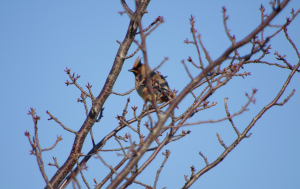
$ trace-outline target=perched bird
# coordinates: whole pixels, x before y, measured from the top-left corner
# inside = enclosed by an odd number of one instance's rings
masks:
[[[159,71],[155,72],[151,70],[148,66],[148,70],[150,74],[150,82],[153,89],[154,94],[157,105],[158,104],[165,102],[166,102],[175,98],[175,91],[172,92],[169,87],[167,82],[164,76],[161,75]],[[146,101],[152,103],[152,100],[150,92],[146,84],[146,65],[142,64],[140,59],[138,56],[137,58],[132,69],[128,70],[128,71],[132,72],[135,76],[135,83],[136,87],[140,83],[141,83],[139,87],[137,89],[138,94]]]

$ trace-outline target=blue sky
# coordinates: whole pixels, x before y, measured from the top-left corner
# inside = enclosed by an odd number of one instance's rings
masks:
[[[69,1],[16,1],[0,1],[0,32],[1,96],[0,124],[2,128],[1,136],[0,179],[3,188],[42,188],[46,185],[39,171],[35,157],[29,154],[30,146],[24,134],[26,130],[33,134],[33,123],[31,117],[26,114],[32,106],[40,117],[39,130],[40,143],[44,148],[52,146],[58,134],[64,138],[53,151],[43,153],[44,164],[53,162],[52,157],[56,157],[61,166],[69,154],[75,136],[65,131],[53,121],[48,121],[47,109],[68,127],[78,131],[85,118],[84,105],[76,102],[81,92],[73,86],[66,87],[64,83],[69,78],[63,70],[67,67],[82,77],[77,82],[82,86],[91,83],[94,95],[98,95],[110,70],[119,46],[116,40],[123,41],[130,20],[127,15],[120,16],[117,12],[123,10],[120,1]],[[250,138],[243,141],[217,166],[200,178],[191,188],[265,188],[296,188],[300,187],[299,138],[300,129],[299,124],[300,100],[299,73],[296,73],[284,94],[282,100],[295,88],[297,93],[282,107],[276,106],[269,110],[255,125]],[[190,80],[180,61],[191,56],[195,61],[197,57],[195,46],[182,43],[187,38],[191,39],[189,19],[192,13],[196,18],[196,27],[202,38],[203,42],[214,60],[231,44],[224,31],[221,9],[225,6],[229,15],[228,26],[239,41],[251,32],[260,22],[260,4],[265,5],[266,13],[270,12],[269,0],[259,1],[197,1],[188,0],[174,3],[169,1],[151,1],[147,10],[150,12],[143,17],[143,25],[147,26],[159,16],[163,16],[165,21],[147,39],[147,46],[150,67],[156,67],[166,56],[170,59],[158,70],[167,77],[170,87],[181,91]],[[189,122],[200,120],[215,119],[226,117],[222,100],[227,96],[230,113],[237,112],[246,102],[245,92],[251,93],[253,87],[258,89],[255,105],[250,105],[250,110],[233,119],[240,132],[246,127],[254,116],[275,97],[291,71],[265,65],[245,65],[243,71],[252,72],[244,79],[237,77],[209,98],[209,102],[219,102],[216,107],[196,114]],[[197,152],[201,151],[212,163],[224,150],[217,140],[216,133],[220,134],[227,147],[235,140],[236,135],[229,122],[225,121],[217,124],[204,124],[182,128],[192,130],[191,134],[177,142],[168,144],[162,151],[169,149],[171,153],[170,157],[163,169],[157,187],[180,188],[185,182],[183,175],[191,175],[190,166],[195,165],[197,172],[206,165]],[[135,91],[129,95],[122,97],[111,95],[104,105],[105,109],[103,119],[93,127],[94,136],[97,143],[118,125],[116,115],[122,113],[127,97],[131,98],[130,106],[138,106],[140,112],[143,102]],[[270,42],[272,46],[271,53],[265,61],[277,62],[273,54],[277,51],[293,65],[299,61],[294,51],[282,32]],[[134,76],[126,70],[131,68],[135,59],[141,52],[126,61],[113,89],[116,92],[125,92],[134,87]],[[88,164],[88,171],[84,172],[91,187],[95,177],[99,183],[110,170],[94,157]],[[153,186],[156,172],[164,157],[160,154],[137,180]],[[299,10],[299,3],[292,0],[271,24],[283,24],[293,8]],[[300,49],[300,20],[299,15],[288,28],[289,35]],[[113,153],[100,153],[109,164],[114,165],[122,158]],[[179,104],[178,116],[192,101],[192,97],[189,96]],[[86,153],[92,148],[89,135],[81,152]],[[46,173],[50,179],[55,172],[56,168],[45,165]],[[103,149],[117,148],[118,144],[112,138]],[[196,76],[200,72],[189,65],[192,75]],[[244,46],[239,53],[247,53],[250,49]],[[276,30],[271,28],[265,31],[265,36]],[[126,119],[133,117],[130,107]],[[134,43],[128,53],[132,52],[137,48]],[[118,135],[123,135],[130,130],[122,130]],[[134,8],[133,1],[129,1],[129,7]],[[141,188],[134,184],[128,188]],[[85,186],[79,177],[82,187]]]

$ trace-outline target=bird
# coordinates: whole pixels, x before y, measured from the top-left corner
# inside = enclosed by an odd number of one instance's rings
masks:
[[[150,82],[153,90],[156,103],[159,104],[166,102],[175,98],[176,93],[175,90],[171,91],[165,77],[158,71],[157,72],[153,71],[149,66],[148,68],[149,76],[151,81]],[[138,56],[134,63],[133,68],[128,70],[128,71],[133,73],[135,77],[135,85],[137,88],[137,92],[141,98],[145,101],[152,103],[152,98],[149,90],[146,83],[146,65],[141,63],[141,60]]]

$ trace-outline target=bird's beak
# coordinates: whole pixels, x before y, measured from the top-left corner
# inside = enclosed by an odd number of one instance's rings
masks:
[[[132,72],[136,77],[138,75],[138,71],[137,70],[132,68],[132,69],[127,70],[130,72]]]

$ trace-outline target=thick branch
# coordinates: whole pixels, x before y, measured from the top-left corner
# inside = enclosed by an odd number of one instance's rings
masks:
[[[119,184],[123,181],[133,168],[138,162],[139,160],[147,150],[153,141],[155,140],[167,119],[171,114],[174,110],[174,109],[185,96],[190,92],[193,87],[197,84],[215,67],[219,65],[236,49],[244,45],[250,41],[254,37],[264,28],[268,25],[271,20],[285,7],[289,0],[285,0],[271,13],[269,17],[252,32],[241,41],[237,42],[235,46],[230,46],[221,56],[221,57],[214,61],[205,68],[202,73],[197,76],[194,80],[190,82],[187,86],[172,102],[165,113],[166,114],[158,114],[158,118],[159,118],[158,122],[155,126],[152,131],[148,136],[144,143],[144,145],[140,146],[137,150],[136,156],[132,158],[122,172],[120,172],[119,176],[115,178],[115,180],[107,187],[110,189],[117,188]],[[133,175],[131,179],[134,179]],[[130,181],[128,180],[126,183]]]
[[[72,169],[75,164],[76,164],[77,158],[71,155],[71,154],[75,152],[77,153],[81,151],[83,143],[88,133],[96,121],[98,115],[106,100],[111,93],[112,89],[119,74],[121,70],[127,53],[134,39],[137,29],[137,24],[135,20],[131,20],[124,40],[120,46],[115,59],[113,66],[101,91],[97,98],[93,102],[93,104],[88,116],[87,117],[77,135],[74,141],[72,149],[68,158],[61,168],[60,168],[52,178],[50,183],[53,188],[57,188]],[[142,3],[140,8],[142,13],[141,17],[145,12],[150,0],[147,0]],[[70,182],[70,179],[67,179],[59,188],[65,188],[66,184]]]

